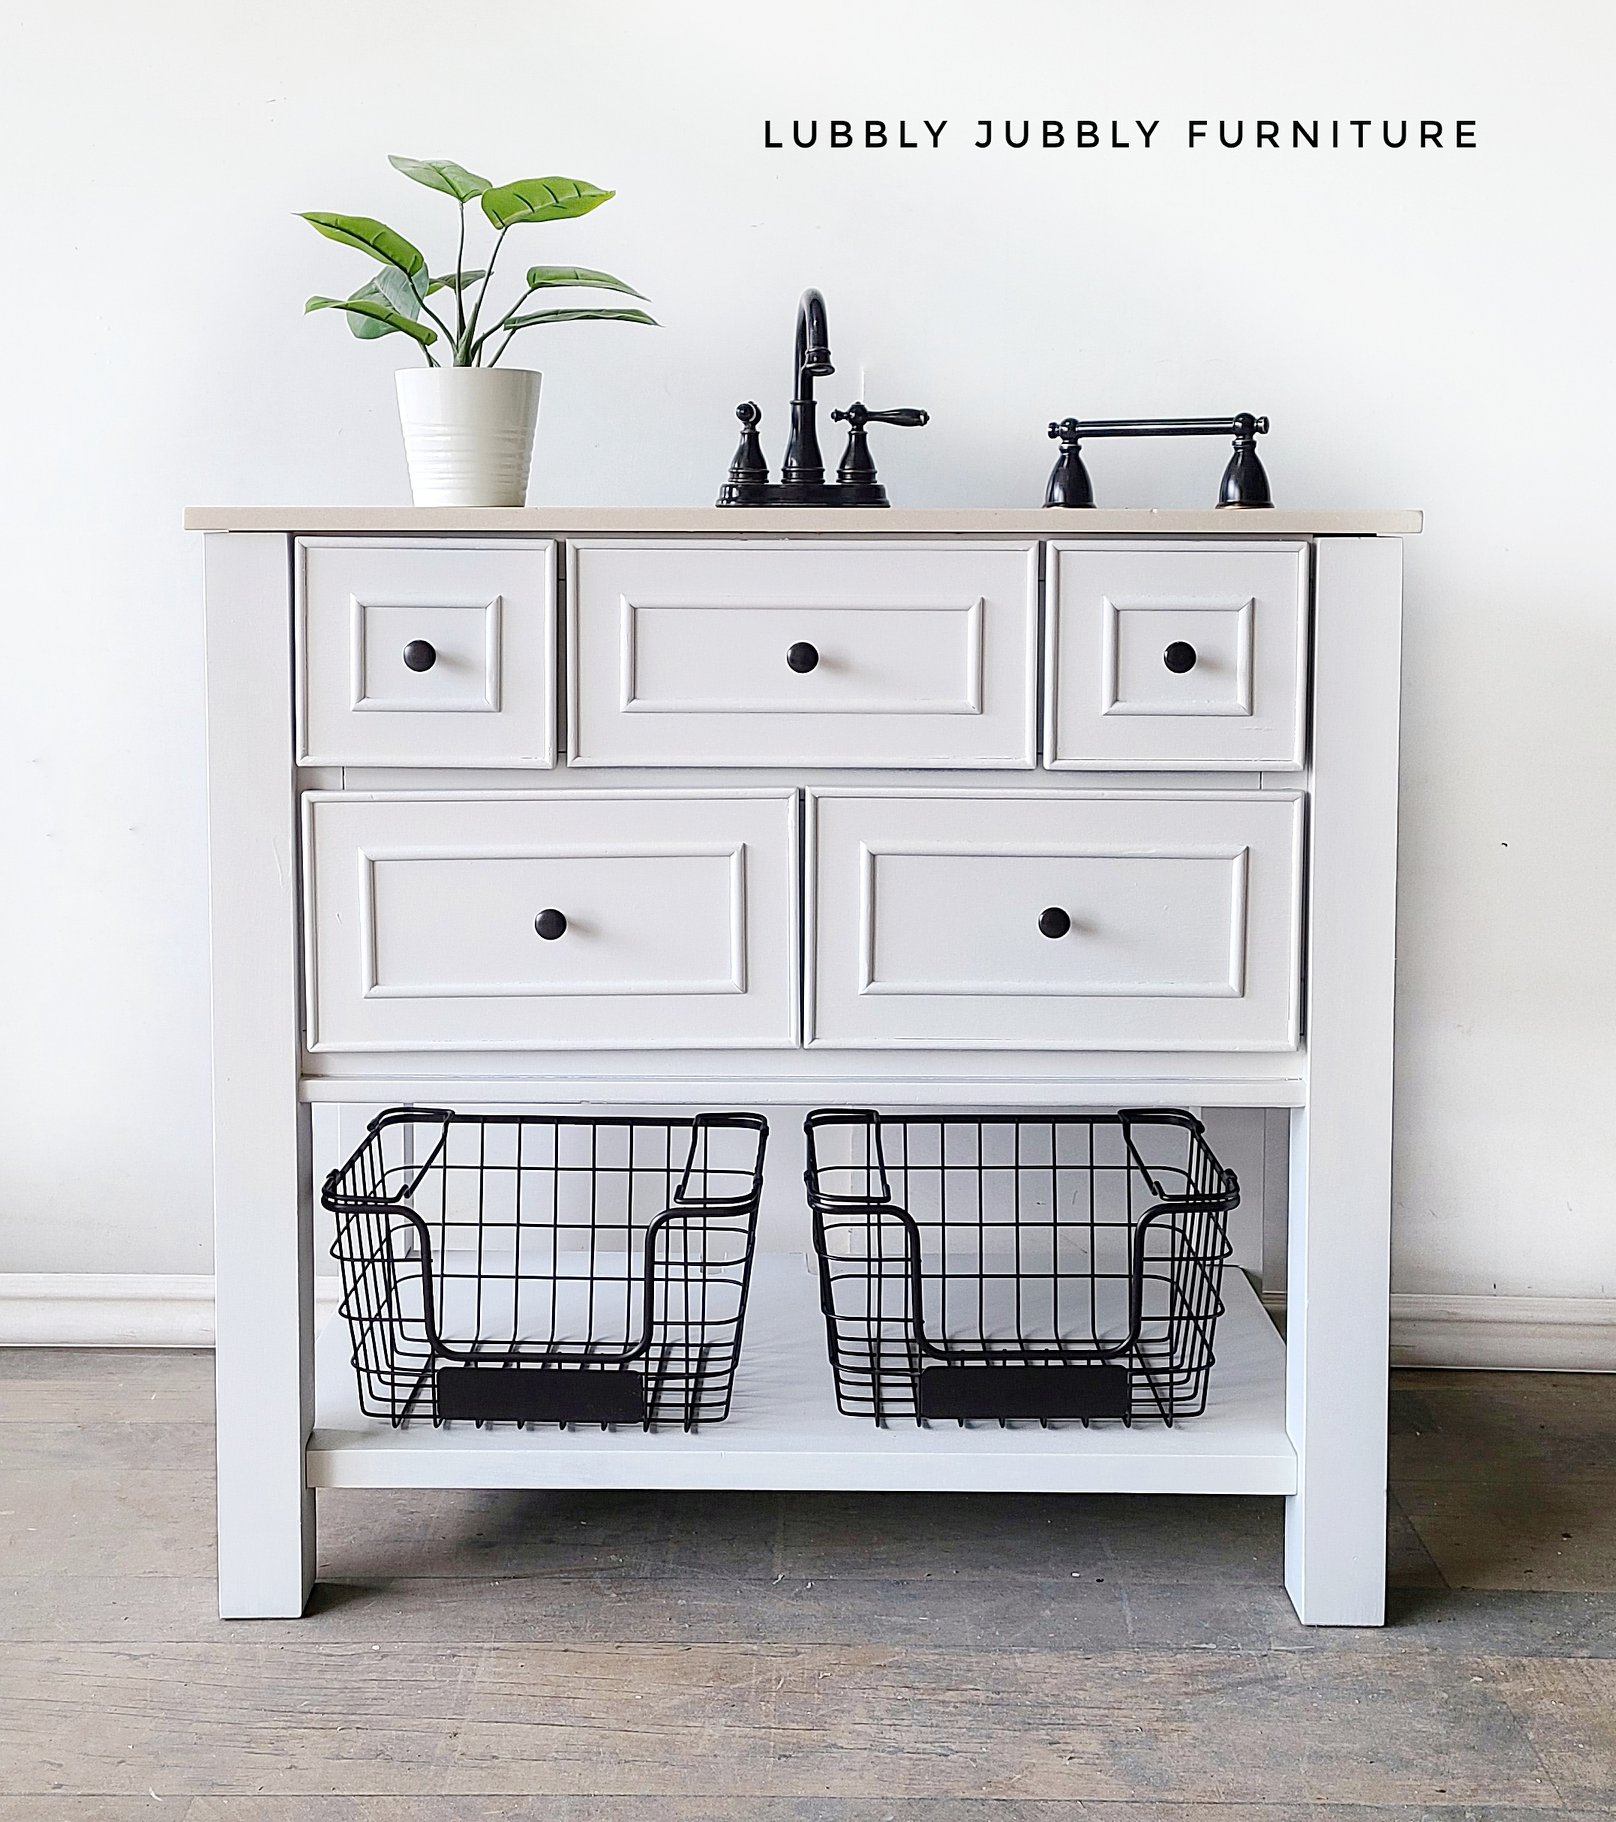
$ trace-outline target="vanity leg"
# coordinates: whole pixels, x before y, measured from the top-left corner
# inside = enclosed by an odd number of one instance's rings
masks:
[[[1401,544],[1391,539],[1320,539],[1316,544],[1306,1083],[1307,1104],[1292,1114],[1287,1301],[1287,1423],[1298,1457],[1298,1492],[1287,1501],[1285,1583],[1300,1618],[1308,1624],[1379,1625],[1385,1615],[1388,1322]]]
[[[292,658],[288,611],[288,541],[280,535],[213,534],[206,539],[215,1230],[219,1611],[224,1618],[298,1617],[314,1578],[314,1497],[305,1484],[304,1450],[313,1410],[311,1111],[298,1100],[300,994]]]

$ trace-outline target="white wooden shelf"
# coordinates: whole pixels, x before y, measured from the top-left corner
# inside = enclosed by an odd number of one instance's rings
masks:
[[[360,1414],[345,1323],[329,1322],[316,1348],[316,1424],[305,1455],[308,1484],[317,1487],[619,1488],[899,1491],[1104,1492],[1286,1495],[1296,1491],[1297,1462],[1285,1425],[1285,1346],[1242,1273],[1228,1271],[1207,1412],[1177,1425],[1016,1426],[895,1423],[887,1428],[837,1412],[815,1277],[801,1255],[764,1254],[756,1262],[732,1415],[697,1432],[456,1426],[435,1429],[423,1419],[399,1430]]]

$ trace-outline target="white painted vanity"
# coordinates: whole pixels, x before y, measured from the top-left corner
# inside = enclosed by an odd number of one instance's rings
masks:
[[[1416,513],[266,509],[193,509],[206,541],[217,1216],[220,1587],[225,1616],[296,1616],[310,1588],[319,1486],[668,1487],[1157,1491],[1285,1496],[1287,1587],[1308,1623],[1379,1624],[1384,1610],[1386,1341],[1401,543]],[[1287,1342],[1240,1271],[1230,1271],[1207,1412],[1173,1427],[876,1426],[836,1413],[815,1281],[787,1250],[759,1258],[732,1416],[694,1433],[383,1425],[359,1415],[345,1334],[314,1335],[311,1107],[318,1102],[531,1108],[1154,1107],[1285,1109],[1289,1122]],[[801,1180],[800,1125],[777,1119],[767,1174]],[[1076,908],[1057,941],[1039,923],[1048,904]],[[535,917],[560,912],[562,939],[542,940]]]

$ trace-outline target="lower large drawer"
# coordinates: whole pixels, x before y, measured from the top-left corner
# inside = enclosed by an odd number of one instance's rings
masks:
[[[784,790],[734,793],[308,794],[305,799],[307,1045],[316,1051],[792,1046],[797,1040],[796,795]]]
[[[1293,793],[957,794],[828,792],[810,794],[807,1042],[823,1046],[1155,1050],[1284,1050],[1299,1041],[1301,797]]]

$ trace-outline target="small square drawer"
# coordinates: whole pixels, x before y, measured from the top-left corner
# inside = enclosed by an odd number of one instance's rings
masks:
[[[1152,1051],[1286,1050],[1299,1042],[1301,798],[1293,793],[932,794],[810,793],[807,1037],[809,1044],[852,1047]]]
[[[577,765],[736,765],[964,767],[1031,767],[1036,759],[1037,547],[994,543],[831,542],[581,542],[573,547],[570,604],[570,758]]]
[[[304,800],[308,1006],[306,1040],[311,1051],[508,1050],[789,1046],[797,1036],[797,799],[790,791],[627,795],[554,791],[543,793],[308,793]]]
[[[1183,546],[1055,543],[1050,550],[1045,758],[1049,767],[1081,769],[1299,769],[1304,759],[1308,583],[1307,546],[1294,543]]]
[[[300,762],[307,764],[492,767],[551,767],[556,760],[556,555],[553,541],[451,542],[304,539],[296,548]]]

